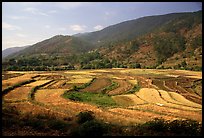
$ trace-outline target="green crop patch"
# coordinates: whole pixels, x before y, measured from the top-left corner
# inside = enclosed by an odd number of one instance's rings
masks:
[[[68,92],[64,93],[63,97],[71,100],[76,101],[85,102],[97,105],[104,107],[109,106],[116,106],[116,104],[114,100],[109,96],[105,94],[98,93],[84,92],[79,92],[71,91],[73,92]]]

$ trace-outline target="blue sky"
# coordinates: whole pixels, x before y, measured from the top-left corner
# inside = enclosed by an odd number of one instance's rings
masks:
[[[136,19],[141,17],[154,15],[158,15],[170,13],[181,12],[188,12],[197,11],[202,9],[202,3],[194,2],[2,2],[2,50],[12,47],[30,45],[34,44],[38,42],[52,37],[56,35],[71,35],[79,33],[96,31],[104,28],[108,26],[122,22],[128,20]]]

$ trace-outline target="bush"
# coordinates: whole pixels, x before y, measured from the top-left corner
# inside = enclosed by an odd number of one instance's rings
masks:
[[[70,125],[65,122],[61,120],[55,120],[57,119],[53,120],[49,120],[47,124],[48,124],[48,127],[54,130],[66,130],[66,128]]]
[[[153,120],[145,123],[144,125],[147,129],[159,132],[160,131],[165,131],[167,128],[166,121],[163,119],[156,118]]]
[[[78,128],[71,132],[71,136],[103,136],[106,131],[107,131],[105,125],[96,120],[90,120],[92,121],[87,121],[78,127]]]
[[[82,101],[81,97],[80,99],[80,94],[77,94],[81,92],[69,92],[66,94],[66,98],[67,98],[74,101]]]
[[[77,122],[80,124],[87,122],[85,121],[90,121],[94,119],[93,112],[89,111],[85,111],[87,112],[81,112],[76,116],[78,117]]]
[[[201,128],[199,124],[199,122],[192,120],[175,120],[171,122],[168,125],[168,127],[169,131],[178,135],[193,136],[197,136],[201,134]]]

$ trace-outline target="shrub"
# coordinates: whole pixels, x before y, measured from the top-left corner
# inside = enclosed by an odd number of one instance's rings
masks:
[[[53,119],[55,120],[49,120],[47,123],[49,128],[50,128],[54,130],[66,130],[66,129],[69,125],[69,124],[61,120],[59,120]]]
[[[145,126],[147,129],[159,132],[160,131],[165,131],[167,128],[166,121],[163,119],[155,118],[154,120],[147,122],[144,124],[142,125]]]
[[[175,120],[171,122],[168,125],[168,127],[169,131],[178,135],[193,136],[197,136],[201,134],[201,128],[199,124],[199,122],[192,120]]]
[[[82,100],[79,95],[80,94],[77,94],[81,92],[70,92],[66,94],[66,98],[67,98],[74,101],[82,101]]]
[[[71,136],[103,136],[106,131],[107,131],[105,125],[96,120],[90,120],[92,121],[87,121],[81,125],[76,129],[71,132]]]
[[[78,117],[77,122],[80,124],[87,122],[85,121],[90,121],[94,119],[93,112],[89,111],[85,111],[87,112],[81,112],[76,116]]]

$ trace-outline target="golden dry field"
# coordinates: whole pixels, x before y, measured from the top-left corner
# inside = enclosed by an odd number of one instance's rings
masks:
[[[43,114],[47,114],[61,118],[67,117],[74,118],[79,113],[83,111],[92,111],[97,119],[110,123],[128,126],[138,123],[144,123],[155,118],[161,118],[169,120],[182,119],[191,119],[202,122],[202,95],[198,95],[202,92],[202,83],[195,83],[202,80],[202,72],[167,70],[139,69],[114,69],[87,70],[75,71],[36,72],[2,72],[5,77],[2,81],[2,91],[9,87],[24,81],[32,79],[36,81],[23,85],[19,86],[3,95],[3,107],[8,105],[15,108],[22,113]],[[77,100],[70,99],[63,96],[66,92],[71,95],[75,89],[75,94],[79,94],[81,97]],[[103,96],[110,100],[112,104],[109,104]],[[189,95],[194,96],[193,100],[187,98]],[[89,94],[95,94],[96,98],[92,98]],[[183,79],[179,78],[187,78],[184,83]],[[136,86],[140,86],[140,89],[136,89]],[[191,90],[185,88],[189,86]],[[31,90],[37,87],[35,91]],[[197,88],[201,86],[201,90]]]

